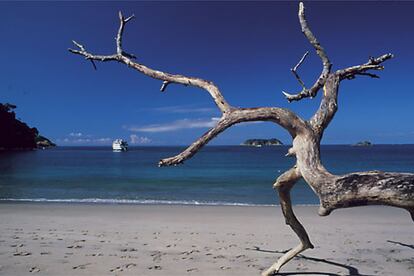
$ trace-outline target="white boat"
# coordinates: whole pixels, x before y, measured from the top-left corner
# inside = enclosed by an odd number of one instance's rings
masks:
[[[116,152],[127,151],[128,147],[128,146],[127,142],[122,139],[117,139],[113,141],[112,146],[114,152]]]

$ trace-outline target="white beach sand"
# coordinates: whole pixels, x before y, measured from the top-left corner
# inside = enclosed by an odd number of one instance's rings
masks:
[[[298,240],[289,227],[285,225],[279,207],[236,207],[180,206],[97,205],[67,204],[1,203],[0,208],[0,275],[222,275],[260,275],[260,271],[269,266],[280,256],[281,252],[297,244]],[[307,229],[316,248],[305,252],[302,256],[293,260],[282,269],[282,275],[414,275],[414,224],[406,211],[389,207],[363,207],[337,211],[326,217],[319,217],[316,212],[317,207],[304,207],[296,206],[296,213]]]

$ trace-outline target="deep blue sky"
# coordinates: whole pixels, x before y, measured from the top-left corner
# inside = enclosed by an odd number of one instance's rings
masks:
[[[188,144],[201,135],[219,114],[209,96],[202,90],[175,85],[171,85],[166,93],[159,93],[160,82],[149,78],[122,65],[114,63],[98,64],[98,70],[94,71],[90,63],[67,52],[73,39],[83,44],[92,52],[110,54],[115,52],[114,37],[118,27],[117,11],[122,10],[126,16],[134,12],[137,18],[126,27],[123,49],[138,56],[138,61],[148,66],[169,72],[190,75],[214,81],[231,105],[246,107],[267,106],[289,107],[307,119],[319,105],[320,98],[288,104],[281,94],[281,90],[298,91],[299,87],[289,70],[308,49],[312,52],[299,72],[309,87],[321,71],[320,61],[300,31],[297,15],[297,2],[254,2],[5,2],[0,3],[0,102],[16,103],[18,117],[39,129],[41,133],[63,145],[107,144],[114,138],[134,138],[134,142],[155,145]],[[362,77],[342,83],[338,111],[323,140],[325,144],[348,143],[368,139],[376,143],[414,143],[414,92],[412,86],[414,51],[414,2],[307,2],[306,6],[309,24],[325,48],[336,69],[366,62],[368,56],[392,52],[396,58],[387,62],[379,80]],[[290,143],[289,137],[282,128],[266,123],[241,125],[232,128],[215,140],[213,144],[238,144],[248,138],[279,138],[286,143]]]

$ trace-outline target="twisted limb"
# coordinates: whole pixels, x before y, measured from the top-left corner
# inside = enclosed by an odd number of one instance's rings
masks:
[[[275,263],[265,271],[262,274],[262,276],[266,276],[273,275],[279,271],[282,266],[288,262],[293,258],[305,250],[310,248],[314,248],[305,229],[296,217],[293,211],[290,195],[290,192],[292,188],[297,182],[301,177],[300,171],[295,166],[278,177],[273,187],[277,190],[280,200],[280,202],[283,214],[284,215],[286,224],[289,225],[299,238],[301,242],[297,246],[291,249],[278,259],[276,263]]]

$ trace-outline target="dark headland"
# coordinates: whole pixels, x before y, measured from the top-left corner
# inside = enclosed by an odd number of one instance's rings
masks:
[[[45,137],[40,135],[38,129],[33,127],[30,127],[25,123],[17,119],[14,110],[16,106],[8,103],[4,104],[0,104],[0,150],[28,150],[37,148],[41,148],[43,149],[56,146],[54,143]]]

